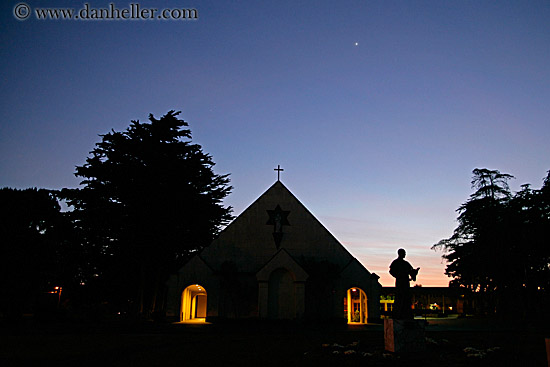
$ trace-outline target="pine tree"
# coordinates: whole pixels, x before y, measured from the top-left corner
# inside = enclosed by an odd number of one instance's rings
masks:
[[[63,196],[74,209],[71,216],[79,230],[83,248],[87,253],[87,263],[82,265],[89,281],[97,287],[102,297],[119,308],[127,307],[129,312],[136,312],[146,317],[156,310],[162,310],[163,286],[168,276],[175,271],[193,254],[209,244],[219,231],[231,218],[231,207],[224,207],[222,201],[231,191],[228,175],[214,174],[212,157],[203,151],[201,145],[191,143],[191,131],[187,129],[188,123],[178,118],[179,112],[170,111],[160,119],[149,116],[149,123],[132,122],[124,132],[113,131],[102,136],[84,165],[77,167],[75,175],[83,178],[81,189],[63,190]]]

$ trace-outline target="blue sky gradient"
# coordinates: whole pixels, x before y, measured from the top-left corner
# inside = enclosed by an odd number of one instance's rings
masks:
[[[1,6],[0,37],[0,187],[37,187],[50,188],[77,187],[80,181],[74,177],[75,166],[82,165],[102,133],[125,129],[132,119],[146,120],[150,112],[159,117],[171,109],[182,110],[182,117],[190,123],[194,140],[214,157],[216,173],[230,173],[234,190],[226,201],[239,214],[275,181],[277,163],[285,169],[280,179],[368,269],[380,275],[383,286],[394,284],[387,270],[399,247],[407,248],[411,263],[422,268],[417,282],[425,286],[448,284],[440,254],[430,250],[431,245],[451,234],[456,225],[456,208],[470,196],[471,169],[484,167],[515,175],[511,188],[517,191],[524,182],[539,188],[550,166],[550,1],[276,1],[140,1],[141,7],[198,9],[198,20],[138,20],[98,21],[15,19],[12,12],[17,1],[4,1]],[[28,1],[29,7],[83,7],[83,1]],[[110,1],[89,1],[91,7],[107,7]],[[118,8],[128,7],[128,3],[114,2]]]

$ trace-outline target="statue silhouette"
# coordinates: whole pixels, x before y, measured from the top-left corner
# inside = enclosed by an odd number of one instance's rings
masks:
[[[413,319],[414,317],[411,306],[412,306],[412,300],[409,281],[411,280],[415,281],[420,268],[414,269],[410,263],[404,259],[406,255],[406,251],[403,249],[398,249],[398,258],[391,263],[389,273],[396,279],[395,284],[396,291],[393,312],[393,318],[402,320]]]

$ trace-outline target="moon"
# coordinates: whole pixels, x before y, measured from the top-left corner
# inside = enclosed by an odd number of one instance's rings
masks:
[[[354,45],[357,46],[358,46],[359,43],[357,42],[356,41]]]

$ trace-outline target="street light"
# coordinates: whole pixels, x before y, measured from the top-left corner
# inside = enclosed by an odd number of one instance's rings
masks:
[[[62,287],[58,286],[54,287],[54,289],[58,296],[58,303],[57,308],[61,307],[60,306],[60,302],[62,290]]]

